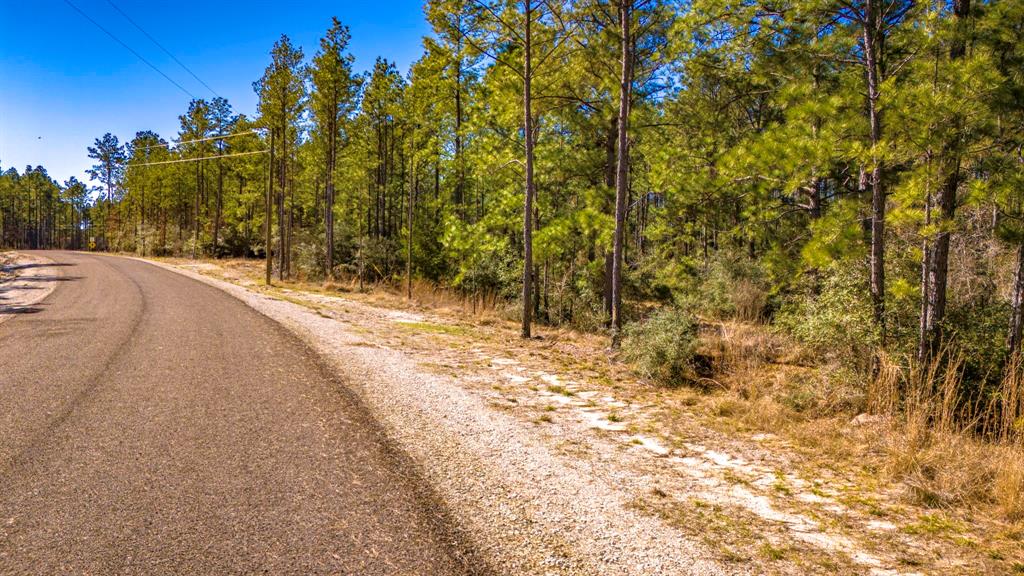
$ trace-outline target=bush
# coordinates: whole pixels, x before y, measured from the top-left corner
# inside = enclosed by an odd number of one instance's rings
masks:
[[[1009,324],[1010,312],[1007,303],[995,301],[987,302],[976,301],[968,305],[953,303],[949,306],[945,322],[945,336],[951,344],[964,354],[964,366],[965,394],[971,397],[987,396],[999,386],[1001,372],[1007,361],[1006,328]]]
[[[821,272],[820,293],[810,291],[786,303],[776,318],[778,324],[811,350],[818,360],[835,362],[849,368],[866,371],[879,341],[874,325],[871,304],[859,269],[837,265]]]
[[[741,254],[735,254],[728,251],[721,251],[710,261],[706,270],[700,272],[690,285],[681,287],[676,293],[676,301],[683,308],[695,310],[704,318],[719,320],[757,321],[764,318],[768,308],[769,286],[764,272],[758,263]]]
[[[698,325],[692,316],[675,308],[666,308],[657,312],[644,322],[631,324],[625,329],[622,349],[625,360],[631,363],[642,377],[656,383],[666,386],[676,386],[692,378],[692,361],[697,347]]]
[[[306,239],[293,243],[293,251],[292,255],[294,268],[299,279],[318,280],[325,278],[326,273],[325,267],[326,251],[322,242],[311,241]]]
[[[367,238],[361,240],[358,246],[356,257],[357,268],[361,267],[364,280],[370,283],[387,280],[400,270],[403,262],[403,254],[398,240],[391,238]]]

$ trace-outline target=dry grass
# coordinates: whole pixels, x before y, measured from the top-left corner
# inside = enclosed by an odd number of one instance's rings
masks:
[[[1001,383],[998,398],[998,416],[996,428],[996,433],[1000,441],[1004,443],[1024,443],[1024,353],[1018,353],[1010,361]]]
[[[868,525],[848,524],[848,528],[870,540],[882,538],[879,550],[903,559],[899,539],[909,539],[938,558],[955,558],[971,574],[1024,573],[1024,555],[1019,544],[1024,536],[1024,422],[1021,363],[1014,364],[992,401],[981,402],[963,397],[961,359],[952,354],[923,368],[883,356],[875,379],[869,383],[858,373],[833,365],[812,365],[797,345],[763,325],[736,322],[703,330],[700,348],[715,372],[707,378],[717,384],[702,394],[698,389],[687,409],[708,426],[728,435],[769,432],[778,437],[786,453],[800,456],[793,461],[801,476],[825,483],[829,487],[822,497],[839,492],[840,501],[864,522],[880,519],[899,527],[892,541]],[[931,573],[932,562],[909,554],[921,573]],[[793,498],[781,497],[782,506],[798,505]]]
[[[975,506],[992,498],[997,464],[993,447],[974,441],[962,434],[952,434],[934,431],[921,424],[912,424],[888,432],[881,438],[886,447],[884,469],[888,477],[902,481],[914,502],[929,507]]]
[[[998,396],[986,405],[962,396],[962,357],[955,353],[939,355],[926,366],[912,366],[904,377],[896,367],[884,365],[875,384],[877,408],[895,417],[892,428],[884,437],[887,458],[885,469],[892,478],[904,481],[915,501],[926,506],[992,507],[1006,520],[1019,521],[1024,513],[1024,437],[1021,433],[1021,365],[1019,361],[1011,363],[1003,380]],[[902,406],[897,410],[892,404],[893,390],[901,387],[905,390]]]
[[[903,369],[895,360],[883,351],[879,351],[877,355],[878,364],[876,377],[868,380],[866,397],[867,409],[873,414],[892,414],[897,412],[900,404],[901,382],[903,378]]]
[[[772,429],[789,422],[803,422],[810,418],[830,416],[839,413],[857,413],[864,404],[864,392],[852,384],[848,374],[835,367],[809,366],[804,351],[787,336],[764,325],[735,322],[715,324],[703,332],[700,350],[707,357],[714,373],[708,379],[748,404],[745,408],[736,410],[749,426]]]
[[[921,423],[911,423],[889,431],[882,436],[886,449],[884,463],[887,476],[904,484],[912,501],[923,506],[937,508],[961,508],[980,511],[1012,523],[1024,520],[1024,449],[1018,444],[995,444],[983,441],[965,433],[954,433],[931,430]]]
[[[1010,522],[1024,521],[1024,368],[1019,360],[1011,365],[996,397],[987,403],[963,397],[962,358],[955,353],[942,354],[925,367],[879,354],[878,375],[865,386],[857,375],[835,366],[805,366],[803,353],[794,342],[762,325],[734,322],[714,325],[703,330],[701,350],[710,360],[717,391],[703,402],[706,413],[724,423],[732,422],[741,429],[784,433],[821,463],[845,463],[852,467],[866,467],[881,473],[881,478],[903,485],[911,503],[922,506],[971,510]],[[851,426],[851,419],[864,411],[877,415],[859,419],[860,425]]]
[[[995,477],[992,482],[992,494],[1001,514],[1009,520],[1015,522],[1024,521],[1024,452],[1019,447],[1015,448],[1003,448],[1004,454],[995,454],[999,457]]]
[[[756,322],[761,320],[768,299],[768,295],[764,288],[752,280],[740,278],[730,284],[730,299],[735,307],[734,316],[737,320],[748,322]]]
[[[415,307],[457,314],[459,317],[487,324],[508,315],[507,307],[498,294],[490,291],[470,293],[421,279],[413,279],[411,303],[407,298],[407,288],[404,280],[394,282],[382,281],[361,283],[357,274],[341,274],[330,280],[312,280],[300,275],[290,280],[280,281],[274,277],[273,284],[279,287],[322,293],[342,293],[370,304],[382,305],[389,308],[407,308],[410,304]],[[257,284],[263,284],[264,261],[249,259],[223,259],[210,261],[225,271],[230,271]],[[164,261],[179,265],[189,265],[197,261],[181,258],[158,258]]]
[[[793,346],[787,339],[763,325],[739,322],[720,322],[703,329],[702,350],[714,360],[715,371],[719,373],[728,373],[746,369],[753,369],[765,364],[781,360]]]
[[[470,293],[418,278],[413,280],[411,302],[416,306],[437,311],[454,312],[478,321],[496,318],[506,314],[505,303],[496,292],[484,291]],[[384,282],[363,285],[361,291],[358,278],[353,276],[324,284],[324,289],[329,290],[333,289],[345,292],[354,293],[360,292],[367,297],[368,301],[393,307],[399,301],[406,301],[408,293],[404,280],[396,283]]]

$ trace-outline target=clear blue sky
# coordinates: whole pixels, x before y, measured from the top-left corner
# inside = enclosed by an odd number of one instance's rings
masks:
[[[0,0],[0,167],[23,170],[26,164],[43,165],[60,183],[73,175],[85,180],[90,161],[85,148],[109,130],[124,142],[146,128],[172,138],[178,128],[177,116],[186,110],[189,97],[60,0]],[[358,70],[369,69],[378,55],[394,61],[403,72],[421,54],[421,38],[430,32],[422,13],[422,0],[267,1],[182,0],[177,2],[112,0],[115,4],[216,91],[230,101],[236,111],[253,115],[257,104],[251,83],[259,78],[268,63],[270,48],[283,32],[304,50],[308,60],[317,51],[319,39],[335,15],[352,30],[352,48]],[[210,99],[214,96],[128,22],[105,0],[70,0],[82,10],[196,96]]]

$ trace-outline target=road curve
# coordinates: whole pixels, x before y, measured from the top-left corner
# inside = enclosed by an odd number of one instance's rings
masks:
[[[39,252],[54,262],[57,290],[27,313],[0,324],[0,574],[463,574],[471,572],[428,493],[351,396],[308,348],[273,322],[216,289],[140,261],[81,253]]]

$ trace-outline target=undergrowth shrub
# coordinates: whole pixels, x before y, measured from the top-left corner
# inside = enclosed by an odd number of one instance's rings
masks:
[[[482,252],[463,262],[459,272],[452,282],[453,286],[466,293],[471,294],[486,292],[498,294],[510,301],[521,296],[522,262],[516,255],[506,252],[492,252],[486,254]],[[538,286],[536,282],[533,289],[537,290]]]
[[[864,288],[862,273],[852,267],[836,265],[822,271],[819,277],[820,286],[817,293],[810,289],[802,296],[794,298],[785,305],[776,318],[777,323],[806,347],[819,359],[834,362],[866,372],[868,368],[879,341],[874,325],[870,300]]]
[[[694,310],[705,318],[720,320],[731,319],[743,321],[758,321],[764,317],[767,308],[769,293],[768,283],[764,272],[758,263],[745,256],[722,251],[709,261],[706,270],[699,273],[692,283],[679,289],[676,294],[676,299],[681,307]]]
[[[985,302],[977,300],[965,305],[956,304],[949,306],[945,323],[946,339],[963,353],[965,394],[969,396],[985,396],[999,386],[1002,369],[1006,362],[1006,328],[1009,324],[1010,311],[1008,304],[1001,302]]]
[[[293,244],[293,266],[298,278],[305,280],[322,280],[326,275],[325,265],[326,251],[324,244],[310,239],[304,239]]]
[[[361,241],[357,250],[359,264],[361,265],[363,278],[369,282],[378,282],[389,278],[394,273],[396,266],[401,265],[400,248],[397,240],[390,238],[368,238]]]
[[[652,382],[665,386],[677,386],[693,378],[692,362],[697,346],[698,324],[691,315],[676,308],[665,308],[656,312],[645,321],[632,323],[625,329],[622,347],[624,359],[632,364],[642,377]]]

